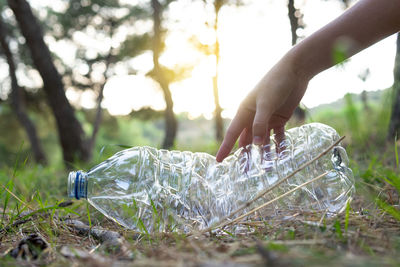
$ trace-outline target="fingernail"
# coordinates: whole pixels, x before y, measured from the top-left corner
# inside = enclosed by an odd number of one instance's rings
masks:
[[[253,143],[256,145],[262,145],[263,144],[262,137],[258,136],[254,136],[253,139]]]

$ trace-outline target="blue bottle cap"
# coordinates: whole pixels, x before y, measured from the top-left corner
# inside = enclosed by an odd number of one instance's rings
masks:
[[[87,198],[87,176],[85,172],[81,171],[74,171],[69,173],[68,182],[68,197],[75,198],[79,200],[81,198]]]

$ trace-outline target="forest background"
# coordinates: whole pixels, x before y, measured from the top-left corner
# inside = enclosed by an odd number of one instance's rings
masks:
[[[56,241],[49,242],[55,234],[32,226],[42,219],[49,228],[54,221],[46,217],[31,217],[29,224],[13,225],[24,212],[33,211],[48,212],[48,205],[58,212],[58,205],[65,200],[67,170],[72,169],[87,169],[125,147],[149,145],[160,148],[208,152],[215,154],[239,100],[247,91],[231,92],[231,98],[220,88],[229,86],[229,76],[238,72],[250,75],[228,60],[224,51],[234,39],[224,31],[231,12],[251,7],[259,8],[265,4],[265,9],[280,6],[279,22],[286,21],[285,32],[275,25],[265,25],[265,32],[253,31],[251,35],[266,35],[269,42],[280,39],[274,35],[286,36],[287,46],[294,45],[308,34],[306,16],[308,1],[194,0],[155,0],[143,1],[92,0],[48,1],[44,3],[22,0],[1,0],[0,5],[0,63],[0,181],[3,187],[0,203],[4,203],[2,210],[2,259],[9,261],[10,250],[31,232],[40,233],[57,257],[38,259],[48,263],[69,260],[82,260],[77,256],[65,256],[60,249],[63,245]],[[400,126],[400,36],[391,36],[393,50],[385,73],[374,74],[372,61],[361,67],[352,79],[360,83],[344,80],[351,85],[358,84],[360,88],[348,88],[348,92],[359,92],[366,88],[377,91],[364,91],[360,94],[347,94],[335,103],[320,106],[308,108],[304,104],[297,109],[289,127],[315,121],[329,124],[346,137],[344,141],[356,179],[357,196],[343,218],[331,222],[332,229],[320,233],[325,255],[335,255],[344,251],[368,261],[379,255],[385,255],[390,263],[395,261],[400,242],[398,235],[400,177],[399,172],[398,134]],[[247,243],[227,253],[222,261],[234,261],[242,256],[250,259],[248,263],[272,262],[269,252],[298,257],[298,250],[286,249],[286,240],[304,240],[312,231],[285,224],[279,234],[271,235],[272,228],[255,231],[262,237],[257,240],[281,241],[284,247],[257,243],[253,236],[234,240]],[[148,251],[153,241],[167,250],[178,241],[146,235],[130,244],[140,260],[161,260]],[[71,210],[83,215],[83,220],[91,225],[104,223],[106,219],[86,206],[75,203]],[[191,25],[201,25],[183,33],[180,18],[185,16],[186,8],[194,6],[200,15],[191,15]],[[343,60],[343,51],[338,49],[332,52],[339,64],[335,69],[344,70],[351,62]],[[325,0],[325,5],[338,4],[344,10],[357,1]],[[385,79],[386,88],[370,88],[375,75]],[[177,112],[173,105],[178,101],[189,102],[193,108]],[[385,244],[374,245],[373,230],[385,237]],[[194,265],[207,260],[194,247],[195,254]],[[254,81],[268,69],[256,71],[250,79],[243,78],[246,82]],[[84,239],[86,249],[94,248],[98,241]],[[316,260],[315,248],[311,243],[312,252],[304,261]],[[197,93],[183,91],[185,87],[194,87]],[[246,51],[236,51],[238,59],[246,55]],[[19,254],[19,260],[31,260],[35,257],[23,257]],[[370,223],[376,223],[375,228],[367,228]],[[241,85],[250,90],[252,84]],[[270,59],[266,65],[275,63]],[[179,249],[171,253],[182,253]]]

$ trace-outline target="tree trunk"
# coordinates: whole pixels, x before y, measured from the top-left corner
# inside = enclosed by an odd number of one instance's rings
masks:
[[[106,58],[105,65],[104,77],[104,81],[103,83],[99,85],[99,93],[97,99],[97,104],[95,118],[93,124],[93,129],[91,137],[88,141],[88,148],[89,158],[92,158],[94,147],[98,132],[99,131],[102,120],[103,115],[103,111],[101,106],[104,96],[104,88],[107,81],[107,71],[111,63],[111,61],[113,53],[113,48],[111,44]],[[114,34],[114,24],[112,20],[110,20],[110,39],[112,39]]]
[[[220,58],[220,48],[218,34],[218,22],[219,12],[223,4],[222,0],[215,0],[214,5],[215,14],[214,29],[216,36],[216,38],[214,54],[216,58],[216,70],[215,75],[213,78],[213,91],[214,97],[215,109],[214,113],[215,119],[216,138],[217,142],[222,142],[223,138],[224,132],[223,120],[221,115],[222,111],[219,100],[219,94],[218,83],[219,75],[218,70]]]
[[[400,135],[400,33],[398,33],[397,36],[397,43],[395,60],[394,69],[394,82],[392,87],[393,93],[393,103],[389,128],[387,139],[390,140],[394,140],[397,134],[397,138],[399,139]]]
[[[163,88],[164,96],[166,103],[165,117],[166,129],[165,137],[163,143],[162,147],[166,149],[173,147],[175,138],[176,137],[177,127],[177,123],[174,112],[173,111],[173,102],[171,94],[169,89],[167,85],[166,87]]]
[[[46,165],[47,164],[47,160],[40,143],[35,126],[26,113],[26,109],[24,100],[22,92],[23,89],[18,85],[16,74],[16,66],[10,49],[7,40],[7,28],[0,17],[0,40],[1,46],[6,57],[7,62],[9,66],[9,73],[11,81],[11,104],[14,111],[18,119],[22,126],[25,130],[31,145],[31,148],[33,151],[34,158],[36,162]]]
[[[295,0],[288,0],[288,15],[290,23],[291,29],[291,43],[293,47],[297,42],[298,38],[297,31],[301,26],[302,28],[302,23],[300,22],[300,18],[296,15],[296,11],[299,11],[295,8],[294,1]],[[298,105],[294,111],[293,116],[298,122],[302,123],[305,121],[306,113],[304,109],[299,106]]]
[[[291,29],[292,42],[292,46],[296,44],[298,39],[297,32],[296,32],[299,27],[299,23],[295,13],[296,13],[296,9],[294,5],[294,0],[288,0],[288,16],[290,21]]]
[[[92,158],[93,152],[95,145],[96,140],[100,127],[102,120],[103,114],[101,105],[104,97],[104,89],[106,81],[103,84],[99,85],[99,94],[97,98],[97,103],[95,117],[93,123],[93,129],[92,134],[90,138],[87,142],[88,142],[87,147],[88,145],[88,158]]]
[[[164,74],[162,67],[159,63],[159,58],[161,53],[162,47],[161,17],[162,15],[162,7],[158,0],[151,0],[151,3],[153,11],[153,29],[154,33],[153,40],[153,58],[154,72],[156,79],[163,91],[164,96],[166,104],[166,108],[164,113],[165,119],[165,135],[164,140],[162,146],[164,149],[168,149],[172,147],[176,136],[177,128],[177,123],[173,109],[173,102],[171,93],[169,87],[169,83]]]
[[[43,39],[43,34],[39,24],[32,12],[30,5],[24,0],[8,0],[8,4],[13,11],[14,14],[31,53],[34,64],[42,78],[47,99],[55,117],[59,138],[63,152],[63,157],[67,165],[77,160],[87,161],[89,156],[87,144],[85,140],[84,133],[81,125],[74,115],[74,111],[67,99],[65,95],[64,88],[61,78],[54,64],[49,50]]]

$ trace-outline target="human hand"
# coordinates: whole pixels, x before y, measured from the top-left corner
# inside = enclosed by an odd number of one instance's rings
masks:
[[[309,80],[318,73],[338,63],[332,56],[338,44],[344,37],[352,41],[344,52],[345,56],[349,57],[382,39],[400,30],[400,1],[396,0],[379,1],[373,0],[363,0],[358,2],[343,14],[292,48],[261,80],[243,101],[240,106],[226,133],[225,137],[216,157],[217,161],[221,162],[230,152],[236,141],[239,137],[239,147],[252,143],[260,145],[269,143],[270,130],[274,130],[277,141],[284,137],[284,127],[304,94]]]
[[[264,145],[269,143],[270,131],[274,130],[277,140],[283,139],[284,135],[284,126],[291,116],[294,110],[298,105],[305,92],[308,83],[308,79],[299,74],[300,72],[295,70],[295,65],[289,58],[284,58],[273,67],[261,80],[242,102],[236,114],[227,130],[225,137],[219,150],[216,156],[217,161],[220,162],[230,153],[238,137],[240,147],[246,146],[252,142],[258,145]]]

